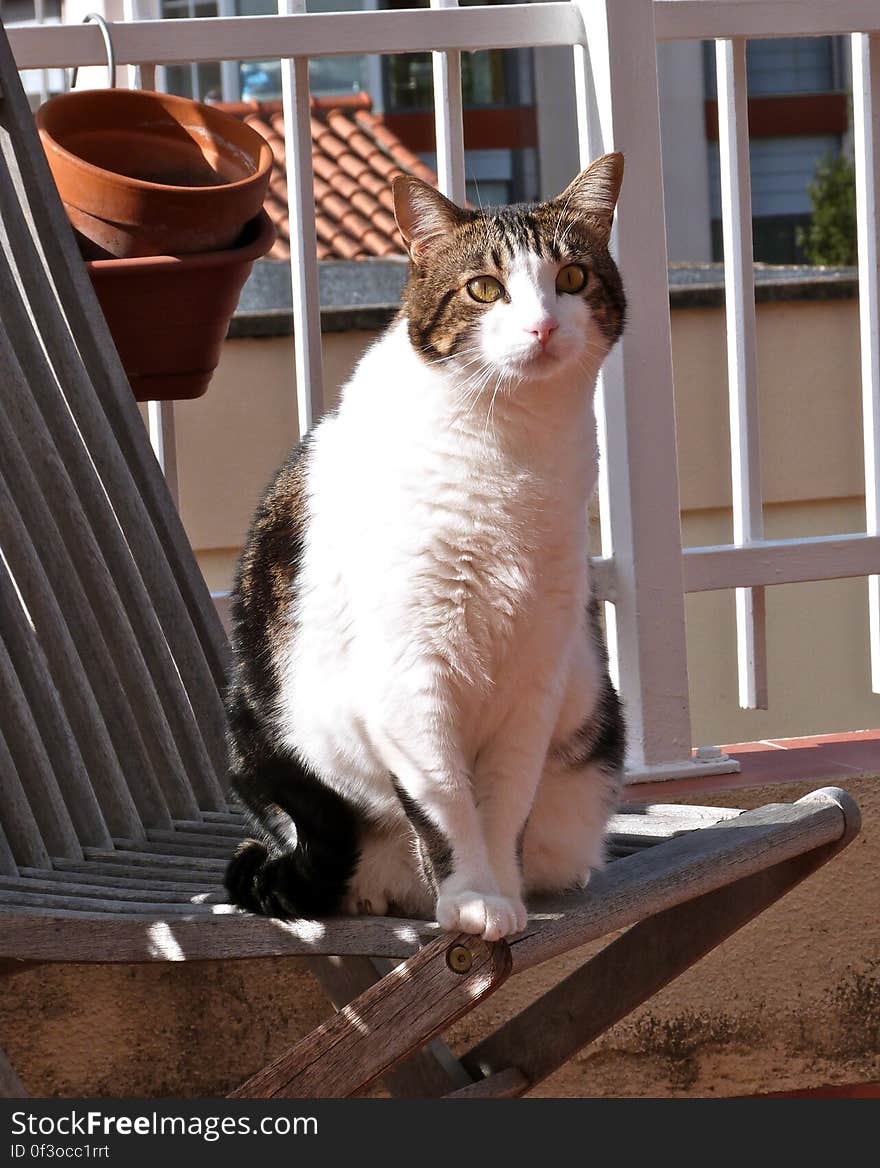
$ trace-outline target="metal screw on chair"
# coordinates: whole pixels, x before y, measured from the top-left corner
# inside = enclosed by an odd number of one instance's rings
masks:
[[[447,963],[450,969],[459,974],[465,974],[470,971],[473,963],[473,955],[470,949],[462,945],[458,944],[451,947],[447,954]]]

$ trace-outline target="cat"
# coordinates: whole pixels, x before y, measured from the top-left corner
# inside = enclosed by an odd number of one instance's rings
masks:
[[[592,393],[600,365],[622,332],[626,297],[607,245],[624,168],[620,153],[597,159],[553,201],[488,210],[463,209],[413,176],[393,180],[394,213],[411,261],[399,315],[361,360],[342,392],[340,405],[309,432],[281,469],[257,510],[239,565],[233,595],[233,668],[227,696],[231,782],[255,830],[229,863],[225,884],[233,904],[282,919],[358,912],[435,918],[444,929],[500,940],[526,927],[525,893],[580,887],[603,861],[603,833],[620,791],[625,725],[613,687],[588,576],[588,504],[598,477]]]

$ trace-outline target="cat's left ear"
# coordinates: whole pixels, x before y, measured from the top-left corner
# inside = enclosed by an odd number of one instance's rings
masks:
[[[563,205],[568,212],[589,217],[603,237],[602,242],[606,242],[610,236],[614,211],[622,184],[624,169],[624,156],[619,152],[613,152],[600,157],[578,175],[555,201]]]
[[[392,181],[392,191],[396,221],[407,250],[414,262],[418,262],[432,239],[444,236],[469,218],[469,213],[460,208],[431,186],[413,176],[399,175]]]

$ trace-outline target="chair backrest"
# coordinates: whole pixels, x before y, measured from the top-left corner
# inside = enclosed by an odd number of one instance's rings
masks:
[[[9,45],[0,22],[0,707],[0,874],[47,864],[50,858],[79,858],[85,846],[108,846],[114,838],[142,839],[146,829],[225,808],[225,720],[221,696],[227,642],[150,444],[51,177]]]

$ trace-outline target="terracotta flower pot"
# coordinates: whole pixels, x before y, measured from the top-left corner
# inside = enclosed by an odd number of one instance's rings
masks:
[[[259,214],[265,197],[273,158],[271,148],[261,136],[238,119],[202,103],[158,92],[109,89],[74,91],[51,98],[37,111],[36,121],[56,184],[86,259],[188,254],[213,251],[234,245],[246,223]]]
[[[204,395],[218,361],[229,323],[255,259],[267,253],[275,240],[275,229],[264,211],[247,226],[237,246],[199,255],[146,257],[91,261],[86,266],[135,396],[139,401],[192,399]]]

